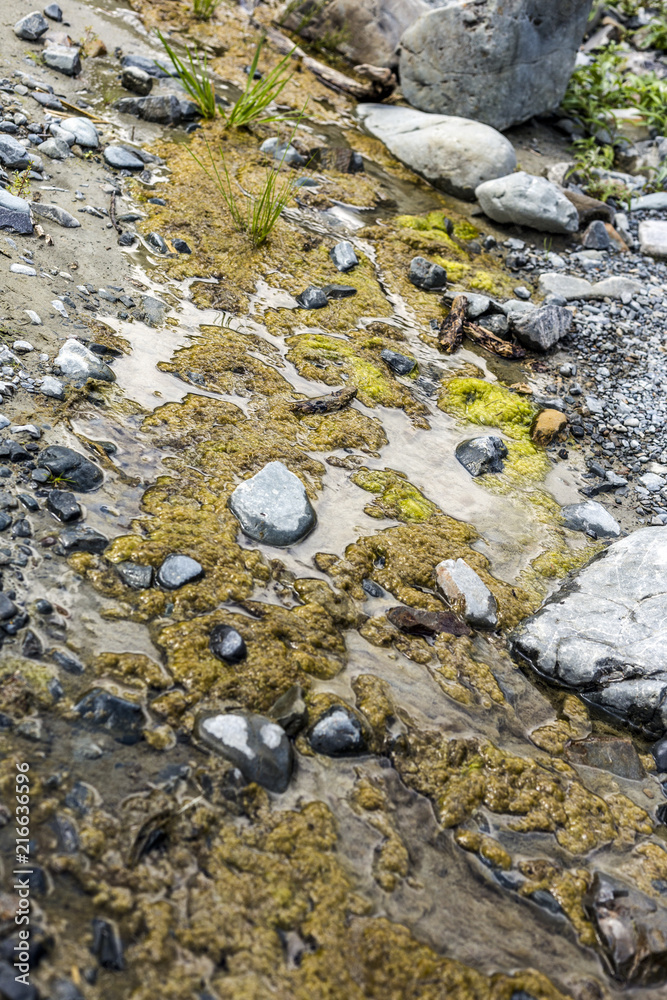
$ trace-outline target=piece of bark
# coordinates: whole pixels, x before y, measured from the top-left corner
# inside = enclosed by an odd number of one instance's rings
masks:
[[[465,295],[457,295],[453,300],[450,313],[443,321],[438,332],[438,338],[440,349],[447,353],[453,353],[462,346],[468,301]]]
[[[298,414],[324,414],[337,411],[342,409],[350,403],[357,395],[357,387],[346,387],[336,392],[322,396],[293,402],[290,407],[292,411]]]
[[[491,352],[499,356],[511,359],[521,359],[526,357],[526,352],[523,348],[499,338],[492,333],[481,326],[468,321],[464,326],[465,335]]]
[[[413,635],[432,636],[442,633],[446,633],[458,636],[472,634],[472,630],[453,613],[448,611],[434,612],[402,606],[397,606],[387,611],[387,619],[402,632]]]

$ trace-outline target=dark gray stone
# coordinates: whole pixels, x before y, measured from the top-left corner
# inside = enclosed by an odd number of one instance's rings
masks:
[[[54,663],[62,669],[75,676],[79,676],[84,673],[85,667],[78,658],[74,657],[71,653],[60,650],[53,650],[50,655]]]
[[[219,659],[230,664],[235,664],[244,660],[247,655],[247,649],[244,639],[236,629],[230,626],[221,624],[215,626],[210,633],[209,642],[210,651]]]
[[[440,265],[430,262],[421,256],[417,256],[410,262],[409,272],[408,276],[411,283],[422,290],[441,290],[446,287],[447,277],[446,271]]]
[[[507,448],[502,439],[497,436],[488,435],[470,439],[459,444],[456,449],[455,454],[457,459],[472,476],[478,476],[489,473],[501,473],[504,468],[503,460],[508,454]]]
[[[310,745],[315,752],[333,757],[347,756],[363,753],[367,747],[365,735],[361,722],[351,710],[343,705],[334,705],[321,716],[309,732],[308,737]]]
[[[117,742],[128,745],[136,744],[142,737],[142,732],[147,723],[147,718],[141,705],[115,695],[101,688],[95,688],[82,697],[73,708],[84,720],[108,731]]]
[[[68,143],[61,138],[52,137],[39,144],[38,149],[40,153],[54,160],[62,161],[66,160],[72,155]]]
[[[3,511],[0,514],[0,531],[4,531],[11,526],[12,522],[12,517],[8,514]]]
[[[328,306],[328,299],[324,290],[318,287],[310,286],[297,296],[297,303],[304,309],[319,309]]]
[[[330,256],[337,269],[341,272],[347,272],[357,266],[359,261],[351,241],[341,241],[332,248],[330,252]]]
[[[147,73],[154,78],[166,78],[170,76],[170,73],[160,68],[153,59],[139,55],[129,54],[122,58],[121,65],[123,68],[130,67],[135,67],[140,69]]]
[[[603,221],[599,220],[593,220],[584,232],[582,239],[582,244],[586,249],[607,250],[611,247],[612,241]]]
[[[593,500],[589,500],[585,502],[566,506],[561,509],[565,526],[573,530],[588,532],[593,532],[596,537],[618,537],[620,533],[620,526],[610,512],[598,502]]]
[[[47,506],[48,510],[64,522],[70,522],[81,517],[82,511],[73,493],[66,491],[56,490],[52,490],[47,499]]]
[[[200,563],[188,556],[177,554],[170,554],[164,560],[157,573],[157,581],[159,585],[167,589],[177,589],[189,583],[197,582],[205,573]]]
[[[0,591],[0,621],[5,621],[12,618],[18,611],[18,609],[14,602],[3,593]]]
[[[179,253],[184,254],[191,254],[192,251],[187,242],[182,239],[174,239],[173,242],[174,249]]]
[[[117,169],[136,170],[143,170],[144,166],[143,160],[133,151],[129,151],[126,147],[120,146],[108,146],[104,152],[104,158],[107,164]]]
[[[81,73],[82,67],[78,49],[74,47],[55,45],[44,50],[42,54],[44,63],[51,68],[66,75],[73,77],[77,76]]]
[[[357,294],[357,290],[354,286],[340,285],[325,285],[322,289],[328,300],[337,300],[352,297]]]
[[[0,134],[0,165],[10,172],[15,170],[22,171],[29,168],[30,162],[27,151],[19,142],[10,135],[4,134]]]
[[[46,17],[57,22],[62,22],[63,18],[63,11],[57,3],[51,3],[45,7],[43,12]]]
[[[9,229],[20,234],[28,235],[33,232],[29,203],[25,200],[11,194],[3,188],[0,188],[0,229]]]
[[[142,96],[147,96],[151,91],[153,84],[153,77],[144,70],[134,66],[126,66],[121,73],[121,85],[126,89]]]
[[[393,372],[398,375],[403,376],[413,372],[417,362],[413,359],[389,349],[383,349],[381,352],[381,357]]]
[[[168,307],[163,301],[148,295],[142,296],[140,309],[143,320],[150,326],[159,326],[164,320]]]
[[[0,995],[5,1000],[39,1000],[39,994],[37,988],[31,984],[26,985],[21,982],[17,982],[16,977],[17,972],[16,968],[7,961],[2,960],[0,963]]]
[[[198,735],[205,744],[228,760],[241,771],[246,780],[256,782],[271,791],[281,793],[287,789],[293,771],[293,753],[291,745],[284,730],[272,720],[264,716],[241,712],[203,716],[198,720],[197,727]]]
[[[74,450],[63,446],[48,446],[39,456],[38,465],[48,470],[54,478],[63,479],[63,484],[80,492],[90,492],[98,488],[103,480],[103,473],[96,465]]]
[[[517,338],[523,346],[538,352],[544,352],[548,350],[564,337],[570,331],[572,324],[572,313],[566,308],[558,305],[546,304],[513,321],[513,327]]]
[[[165,240],[158,232],[152,232],[146,237],[146,241],[152,249],[156,250],[159,254],[167,254],[170,252]]]
[[[153,579],[153,568],[150,566],[139,564],[129,561],[117,563],[115,567],[118,574],[124,584],[132,589],[137,590],[147,589],[152,585]]]
[[[576,691],[585,701],[654,739],[667,733],[667,665],[664,655],[667,625],[667,527],[646,527],[614,542],[572,580],[565,583],[538,611],[515,630],[510,639],[512,654],[531,665],[542,675],[554,683]]]
[[[271,462],[254,476],[238,485],[231,495],[229,503],[230,508],[239,521],[244,532],[251,538],[269,545],[285,547],[296,543],[311,531],[316,522],[316,516],[301,480],[287,469],[281,462]]]
[[[85,525],[75,525],[60,534],[54,551],[59,555],[68,556],[77,552],[83,552],[95,554],[102,554],[109,544],[109,539],[97,530]]]
[[[161,94],[132,98],[122,98],[115,102],[114,107],[122,113],[134,115],[144,120],[164,125],[178,125],[183,117],[181,103],[178,97],[172,94]]]
[[[122,971],[125,966],[122,943],[115,924],[104,919],[96,918],[92,920],[93,942],[91,950],[102,968],[114,971]]]
[[[658,741],[652,746],[651,751],[655,761],[657,770],[663,773],[667,772],[667,736]]]
[[[49,28],[48,22],[40,12],[34,11],[21,18],[14,26],[14,32],[16,36],[24,40],[35,41],[39,39]]]
[[[569,762],[608,771],[626,779],[638,781],[644,779],[646,775],[637,751],[631,740],[605,736],[590,736],[583,740],[573,742],[567,747],[566,755]]]

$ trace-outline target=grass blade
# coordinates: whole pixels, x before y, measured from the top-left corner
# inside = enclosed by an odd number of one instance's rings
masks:
[[[214,88],[208,76],[207,58],[204,51],[202,60],[196,49],[194,53],[186,47],[187,58],[189,66],[179,57],[159,30],[157,35],[167,54],[175,72],[186,91],[197,105],[202,117],[210,119],[215,117],[217,108]],[[156,61],[159,68],[171,75],[171,71]]]

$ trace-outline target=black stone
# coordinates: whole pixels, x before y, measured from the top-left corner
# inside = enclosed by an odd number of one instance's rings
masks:
[[[40,510],[39,504],[36,499],[32,496],[28,494],[23,494],[19,493],[18,498],[24,506],[28,510],[32,512],[36,512]]]
[[[663,737],[652,746],[651,751],[656,764],[657,771],[663,773],[667,772],[667,737]]]
[[[312,728],[308,736],[310,746],[318,753],[334,757],[351,755],[362,753],[366,750],[366,740],[361,723],[354,713],[344,705],[334,705],[322,715]]]
[[[38,465],[47,469],[55,478],[63,480],[65,485],[80,492],[89,492],[98,488],[103,480],[103,473],[95,464],[76,451],[64,446],[49,446],[39,456]]]
[[[128,745],[136,744],[142,737],[142,731],[146,724],[145,714],[141,706],[97,687],[85,695],[77,704],[74,710],[85,720],[97,726],[108,730],[117,742]]]
[[[504,467],[503,460],[508,454],[506,446],[500,437],[490,435],[467,440],[457,446],[455,453],[457,459],[471,475],[478,476],[489,473],[497,473],[502,472]]]
[[[32,629],[28,629],[23,638],[21,649],[22,655],[30,659],[39,659],[43,654],[43,645],[38,635]]]
[[[67,672],[76,676],[81,675],[85,669],[82,663],[76,658],[70,654],[59,650],[54,650],[49,654],[54,663]]]
[[[209,646],[212,653],[222,661],[233,664],[239,663],[247,657],[247,649],[244,639],[237,630],[230,626],[224,625],[217,625],[212,629],[209,640]]]
[[[302,308],[310,310],[323,308],[328,305],[328,299],[324,289],[314,286],[310,286],[297,296],[297,302]]]
[[[43,12],[46,17],[57,22],[62,22],[63,18],[63,11],[57,3],[51,3],[45,7]]]
[[[0,446],[0,461],[21,462],[29,460],[31,456],[30,452],[17,442],[4,440]]]
[[[586,249],[607,250],[612,246],[612,240],[608,233],[604,222],[600,220],[593,220],[584,233],[582,239],[582,244]]]
[[[10,619],[18,612],[18,608],[10,598],[4,593],[0,592],[0,621],[5,621]]]
[[[81,508],[75,498],[73,493],[66,491],[54,490],[49,493],[47,500],[47,506],[48,510],[64,522],[70,522],[80,517],[82,512]]]
[[[179,554],[170,554],[164,561],[158,570],[157,579],[158,584],[167,589],[177,589],[189,583],[196,582],[204,575],[203,567],[195,560],[187,556]]]
[[[96,918],[92,920],[93,938],[92,952],[96,957],[101,967],[109,970],[120,971],[124,969],[124,960],[122,943],[115,925],[106,920]]]
[[[431,262],[420,256],[413,258],[410,264],[408,276],[411,283],[423,290],[440,290],[446,287],[447,279],[447,275],[445,270],[439,265]]]
[[[383,349],[381,352],[381,357],[390,368],[393,371],[398,375],[406,375],[413,371],[416,365],[415,360],[389,349]]]
[[[66,556],[78,552],[85,552],[95,554],[101,554],[109,544],[109,539],[97,530],[85,525],[76,525],[60,533],[55,549],[56,554]]]
[[[84,996],[72,981],[67,979],[59,979],[54,981],[50,985],[50,1000],[84,1000]]]
[[[137,238],[135,234],[128,232],[124,232],[119,238],[117,242],[119,246],[132,246]]]
[[[192,251],[188,244],[182,239],[174,239],[173,242],[173,246],[175,250],[179,253],[186,254],[191,254]]]
[[[137,590],[147,589],[152,585],[153,577],[153,567],[139,564],[130,561],[126,561],[115,565],[116,570],[123,583],[132,589]]]
[[[357,294],[357,290],[354,286],[340,285],[329,285],[331,284],[323,286],[322,290],[329,300],[338,300],[354,296]]]
[[[128,54],[121,59],[121,67],[135,67],[140,69],[152,76],[156,78],[168,78],[171,74],[159,68],[153,59],[140,55]]]
[[[30,523],[26,518],[21,518],[14,523],[11,534],[13,538],[27,538],[32,537],[32,528]]]
[[[146,238],[146,243],[160,254],[169,254],[169,249],[163,237],[158,232],[151,232]]]
[[[0,531],[6,530],[12,523],[12,517],[5,512],[0,511]]]
[[[38,599],[35,605],[35,609],[39,614],[50,615],[52,614],[54,610],[53,606],[49,600],[43,599]]]
[[[15,981],[16,969],[7,961],[0,961],[0,996],[5,1000],[39,1000],[39,995],[37,989],[31,984],[27,986],[20,982]]]
[[[83,782],[76,782],[70,791],[65,797],[65,805],[80,816],[84,816],[89,812],[94,800],[91,788]]]
[[[367,595],[373,598],[381,598],[385,593],[384,589],[373,580],[367,578],[362,580],[362,588]]]

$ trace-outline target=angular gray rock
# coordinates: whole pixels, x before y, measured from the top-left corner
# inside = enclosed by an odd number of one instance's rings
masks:
[[[60,533],[54,549],[57,555],[68,556],[74,553],[82,552],[96,554],[101,554],[109,544],[109,539],[97,530],[85,525],[76,525]]]
[[[11,171],[15,170],[22,171],[28,168],[30,163],[29,157],[26,149],[14,138],[11,135],[0,133],[0,165],[7,170]]]
[[[618,537],[620,533],[620,526],[610,512],[599,502],[592,500],[587,500],[586,502],[564,506],[562,512],[565,526],[573,530],[588,532],[594,532],[597,537]]]
[[[63,18],[63,14],[62,10],[58,4],[54,2],[46,6],[43,12],[46,17],[57,22],[62,22]]]
[[[576,691],[586,701],[654,739],[667,733],[667,664],[664,653],[667,636],[667,527],[646,527],[612,543],[571,581],[566,582],[536,613],[515,630],[510,641],[513,655],[530,664],[543,676],[557,684]]]
[[[382,359],[394,373],[400,376],[404,376],[413,371],[416,365],[416,361],[412,358],[406,356],[398,352],[386,348],[381,351]]]
[[[10,229],[15,232],[27,235],[32,233],[33,229],[30,212],[30,206],[27,201],[11,194],[3,188],[0,188],[0,229]]]
[[[48,23],[42,14],[37,10],[26,15],[16,22],[13,29],[16,36],[24,40],[32,41],[36,41],[47,31],[49,27]]]
[[[244,532],[251,538],[269,545],[284,547],[294,544],[310,533],[316,522],[316,516],[301,480],[296,476],[281,462],[275,461],[268,464],[253,477],[239,484],[232,493],[229,502],[230,509],[239,521]]]
[[[638,229],[638,237],[642,253],[659,258],[663,258],[667,257],[667,222],[663,220],[659,220],[652,219],[640,222]]]
[[[478,437],[461,442],[456,448],[455,453],[457,459],[471,475],[475,477],[489,473],[501,473],[504,468],[503,458],[507,457],[508,451],[501,437],[490,435]]]
[[[411,283],[422,290],[440,290],[445,288],[447,280],[447,274],[444,268],[436,263],[430,262],[425,258],[417,255],[410,263],[408,277]]]
[[[357,107],[357,115],[371,134],[382,141],[394,156],[434,185],[446,192],[466,200],[474,200],[475,191],[482,183],[513,173],[517,164],[516,155],[511,142],[494,129],[477,121],[471,121],[461,117],[427,114],[410,108],[377,104],[362,104]]]
[[[583,37],[591,7],[590,0],[429,0],[431,10],[412,23],[402,34],[399,67],[402,91],[409,103],[424,111],[464,116],[503,129],[559,107],[574,67],[576,54]]]
[[[547,303],[539,308],[531,311],[513,321],[513,328],[520,343],[524,346],[534,351],[545,352],[566,335],[572,327],[572,314],[567,308]]]
[[[353,246],[349,241],[341,241],[330,250],[330,256],[336,268],[343,273],[349,271],[358,265],[359,261]]]
[[[125,561],[115,565],[115,568],[120,578],[125,585],[135,590],[141,590],[149,588],[152,584],[153,580],[153,568],[149,565],[140,564],[129,561]]]
[[[76,143],[84,148],[96,149],[100,145],[98,132],[90,120],[83,117],[71,117],[63,120],[59,123],[61,129],[72,134],[75,138]]]
[[[30,207],[34,215],[44,218],[65,228],[80,228],[81,222],[65,210],[58,206],[40,202],[31,202]]]
[[[136,153],[130,151],[122,146],[108,146],[104,152],[104,158],[107,163],[114,168],[118,169],[137,170],[143,170],[144,166],[143,162]]]
[[[291,744],[283,728],[269,718],[251,713],[235,712],[204,716],[197,721],[197,731],[201,741],[229,761],[240,770],[247,781],[255,782],[276,793],[282,793],[287,789],[292,774],[294,759]]]
[[[69,376],[79,380],[84,380],[91,378],[113,383],[116,379],[115,373],[96,355],[77,340],[70,337],[61,348],[54,362],[55,366],[59,368],[63,375]]]
[[[543,232],[572,233],[579,228],[579,219],[577,210],[556,185],[543,178],[520,171],[497,179],[487,181],[476,188],[475,195],[486,216],[499,223],[510,223],[531,227]]]
[[[162,323],[165,317],[168,307],[163,301],[151,296],[142,296],[141,305],[141,312],[143,320],[147,325],[156,327]]]
[[[148,121],[166,125],[175,125],[181,122],[182,116],[181,102],[178,97],[172,94],[160,94],[133,98],[122,98],[115,102],[114,107],[122,113],[134,115]]]
[[[51,68],[66,75],[74,77],[81,73],[82,67],[78,49],[74,47],[53,45],[43,51],[42,56],[45,64]]]
[[[149,94],[153,85],[153,77],[140,68],[133,66],[126,66],[121,73],[121,85],[126,89],[141,96],[145,96]]]
[[[582,237],[582,244],[586,249],[607,250],[612,246],[612,240],[602,220],[596,219],[589,224]]]
[[[462,558],[444,560],[435,567],[437,583],[451,605],[462,605],[463,616],[470,625],[482,628],[495,628],[498,622],[496,600],[486,585],[477,574]]]
[[[38,146],[39,152],[53,160],[65,160],[72,155],[68,144],[65,140],[55,137],[51,137],[43,142]]]

